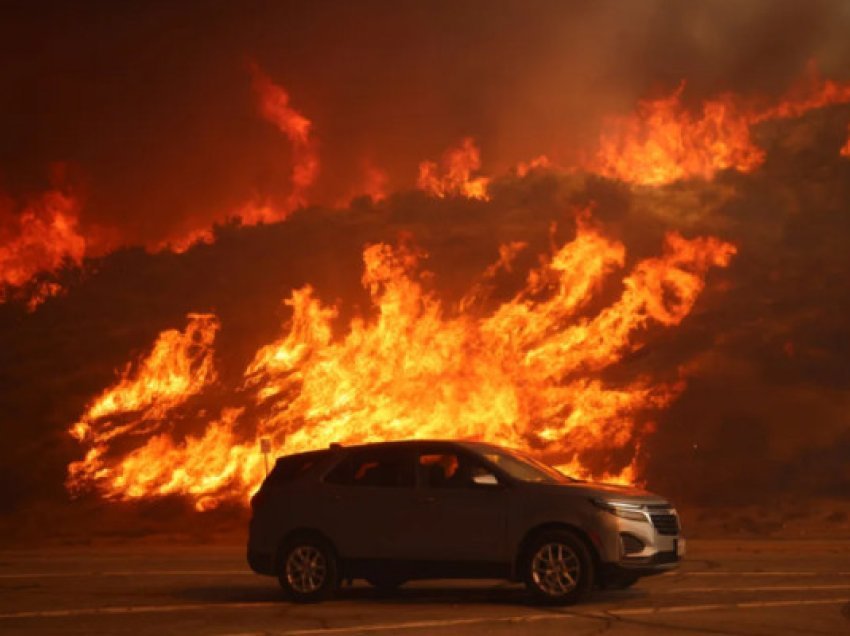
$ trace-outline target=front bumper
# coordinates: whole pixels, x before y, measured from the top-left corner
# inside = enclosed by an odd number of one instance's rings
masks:
[[[684,557],[685,549],[685,541],[681,534],[678,514],[671,508],[643,510],[644,520],[627,519],[604,512],[607,542],[603,561],[608,565],[643,575],[663,572],[676,568]]]

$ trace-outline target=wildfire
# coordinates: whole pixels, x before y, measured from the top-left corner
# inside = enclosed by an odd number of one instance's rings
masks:
[[[293,150],[292,189],[286,208],[283,212],[284,215],[306,203],[305,193],[314,183],[319,171],[319,160],[315,143],[311,137],[311,122],[305,117],[290,106],[288,94],[284,88],[274,82],[255,65],[251,65],[250,69],[261,115],[270,122],[291,142]]]
[[[363,181],[359,193],[369,197],[375,202],[384,200],[387,196],[387,186],[389,179],[386,172],[366,161],[363,167]]]
[[[71,427],[70,431],[73,436],[89,446],[85,460],[72,463],[69,468],[69,485],[73,490],[87,481],[98,479],[112,471],[103,464],[102,457],[114,440],[152,434],[167,425],[166,416],[174,415],[174,410],[214,381],[216,377],[212,346],[218,326],[217,318],[208,314],[190,314],[186,331],[168,330],[160,334],[150,354],[134,366],[128,365],[117,384],[104,392],[92,402],[80,420]]]
[[[442,160],[443,173],[440,175],[440,168],[436,162],[424,161],[419,165],[419,175],[417,181],[417,187],[433,196],[444,198],[448,196],[460,196],[473,199],[486,200],[490,198],[487,191],[490,179],[483,176],[472,177],[473,173],[481,168],[480,152],[472,138],[468,137],[462,140],[460,146],[447,151]]]
[[[53,281],[40,281],[32,290],[26,300],[26,307],[29,312],[33,312],[43,303],[49,298],[58,296],[63,294],[65,290],[60,284]]]
[[[720,170],[731,168],[744,172],[750,171],[762,163],[765,154],[750,140],[750,121],[736,111],[730,98],[705,102],[701,113],[695,115],[687,111],[680,100],[685,84],[681,84],[671,95],[659,99],[639,101],[635,116],[612,119],[601,136],[597,155],[588,168],[609,177],[645,185],[657,185],[695,176],[710,179]]]
[[[353,199],[367,196],[374,204],[386,199],[388,195],[389,176],[384,170],[377,166],[369,158],[364,158],[360,163],[360,178],[358,183],[335,201],[334,208],[344,208],[350,205]]]
[[[634,115],[611,118],[600,137],[598,151],[584,166],[590,171],[612,178],[643,185],[660,185],[687,178],[712,179],[717,172],[730,169],[749,173],[763,163],[766,153],[751,140],[751,128],[756,124],[771,120],[798,117],[811,110],[831,105],[850,102],[850,84],[843,84],[811,75],[806,82],[801,83],[776,104],[766,106],[753,104],[729,94],[704,102],[698,112],[691,112],[682,102],[684,82],[668,96],[639,102]]]
[[[813,70],[775,103],[727,94],[709,99],[693,110],[684,103],[684,81],[668,96],[638,101],[634,114],[609,118],[599,139],[597,148],[580,166],[587,171],[634,184],[657,186],[688,178],[712,179],[720,171],[732,169],[747,173],[762,165],[766,153],[752,141],[752,127],[766,121],[798,117],[812,110],[850,102],[850,84],[821,78]],[[25,285],[41,272],[54,272],[67,264],[79,266],[87,253],[91,253],[92,236],[84,237],[78,227],[79,205],[72,195],[53,189],[31,201],[20,213],[13,213],[7,200],[0,204],[0,303],[12,297],[22,298],[31,311],[47,298],[63,292],[57,282],[40,282],[32,292],[11,294],[10,290]],[[247,225],[282,221],[295,209],[308,203],[308,193],[319,175],[320,161],[312,121],[292,106],[289,93],[254,63],[248,66],[257,112],[285,137],[292,146],[291,192],[282,204],[259,194],[227,213]],[[454,196],[488,200],[491,178],[477,174],[481,167],[480,150],[469,136],[445,153],[440,162],[421,161],[416,186],[434,197]],[[189,228],[164,240],[148,246],[153,252],[165,249],[180,253],[199,243],[213,243],[215,236],[209,225]],[[375,202],[387,197],[387,173],[366,162],[363,167],[362,184],[353,190],[341,205],[353,196],[369,195]],[[534,170],[551,168],[555,165],[544,154],[515,166],[515,173],[521,177]],[[850,131],[839,154],[850,158]],[[127,243],[116,236],[109,247]]]
[[[683,388],[683,380],[656,381],[644,376],[626,384],[608,385],[599,374],[643,343],[648,326],[676,326],[688,315],[701,291],[709,268],[727,266],[736,248],[714,238],[686,239],[673,232],[666,237],[662,256],[640,261],[624,276],[619,300],[591,316],[585,315],[589,302],[614,272],[625,267],[625,246],[605,236],[586,214],[579,216],[575,238],[544,256],[512,300],[493,306],[481,280],[457,307],[446,306],[426,284],[430,278],[421,266],[426,254],[409,241],[366,246],[362,282],[372,298],[372,313],[352,320],[343,333],[335,334],[332,323],[338,315],[337,307],[323,304],[309,285],[293,291],[287,302],[293,312],[280,339],[260,348],[245,371],[242,386],[232,387],[219,417],[209,419],[203,409],[194,416],[205,425],[202,435],[178,436],[172,429],[173,420],[188,417],[188,399],[214,389],[213,341],[218,322],[211,315],[192,315],[186,331],[164,331],[149,355],[92,403],[71,432],[89,448],[84,459],[70,466],[69,487],[95,486],[108,498],[128,499],[182,492],[203,510],[225,499],[246,501],[263,477],[257,440],[268,437],[281,452],[291,453],[330,444],[413,438],[476,438],[524,448],[583,475],[623,480],[636,478],[636,448],[653,427],[647,416],[668,404]],[[481,275],[484,282],[513,266],[514,256],[527,245],[517,242],[502,246],[497,262]]]
[[[282,86],[275,82],[254,63],[248,65],[259,114],[285,136],[292,148],[291,192],[283,205],[276,205],[269,198],[255,197],[229,213],[228,217],[237,218],[242,225],[249,225],[282,221],[292,212],[308,203],[307,193],[318,177],[320,166],[317,144],[311,136],[312,122],[290,105],[290,96]],[[153,251],[165,250],[180,253],[199,243],[212,243],[215,237],[211,228],[205,226],[192,229],[157,243],[153,247]]]
[[[553,164],[549,158],[545,155],[540,155],[526,162],[519,162],[515,168],[517,176],[524,177],[536,170],[553,168]]]
[[[9,220],[0,227],[0,303],[6,300],[11,288],[23,286],[37,274],[43,272],[55,272],[67,265],[80,265],[86,253],[86,240],[78,230],[78,203],[72,195],[56,190],[51,190],[35,198],[17,215],[9,213]],[[62,289],[55,283],[46,283],[38,286],[28,301],[31,310],[50,295],[56,295]]]
[[[433,277],[421,267],[427,255],[409,239],[364,248],[362,282],[371,299],[370,311],[339,327],[339,307],[322,303],[310,285],[294,290],[286,301],[292,313],[279,339],[258,349],[236,386],[220,383],[213,350],[219,321],[211,314],[190,314],[185,330],[164,330],[146,355],[126,367],[116,383],[94,399],[69,431],[85,448],[84,458],[69,465],[68,486],[73,492],[93,487],[109,499],[133,499],[175,494],[187,495],[201,511],[227,500],[244,502],[264,477],[257,441],[267,437],[280,452],[291,453],[328,445],[408,438],[460,438],[483,439],[527,450],[578,476],[624,482],[640,479],[640,446],[653,429],[652,417],[684,390],[685,378],[661,379],[643,376],[613,385],[604,373],[647,340],[651,329],[677,326],[691,313],[711,268],[728,266],[736,247],[713,237],[688,238],[668,232],[660,256],[639,261],[627,273],[625,245],[606,236],[586,213],[578,214],[575,238],[542,255],[512,299],[495,304],[491,294],[503,272],[513,271],[517,255],[529,247],[522,241],[508,242],[455,306],[444,303],[429,285]],[[752,127],[764,121],[793,117],[832,104],[850,102],[850,86],[814,78],[770,106],[724,94],[692,110],[683,103],[684,83],[668,96],[639,102],[635,115],[611,119],[586,170],[632,183],[653,186],[688,178],[712,179],[721,170],[753,171],[766,157],[750,136]],[[35,273],[82,261],[87,245],[76,229],[76,201],[60,192],[47,193],[24,210],[0,252],[0,293],[31,280]],[[292,191],[284,207],[258,196],[234,211],[245,224],[276,222],[303,204],[319,172],[319,159],[310,121],[290,106],[289,94],[255,66],[250,67],[259,113],[290,141],[293,150]],[[436,162],[422,161],[416,185],[431,196],[489,200],[490,178],[480,175],[480,150],[468,136]],[[385,196],[387,174],[367,164],[360,193],[379,200]],[[603,288],[610,290],[619,271],[619,298],[590,315],[590,304]],[[170,246],[175,252],[214,237],[208,228],[198,228]],[[545,155],[515,166],[517,176],[554,166]],[[41,285],[30,306],[62,290],[50,283]],[[840,154],[850,157],[850,138]]]
[[[828,79],[822,79],[813,66],[805,78],[799,81],[779,103],[771,106],[759,109],[754,109],[752,116],[753,122],[799,117],[812,110],[838,104],[845,104],[850,102],[850,84],[843,83]]]

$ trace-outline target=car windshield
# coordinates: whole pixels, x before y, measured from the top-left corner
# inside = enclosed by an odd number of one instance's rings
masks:
[[[563,474],[554,468],[517,452],[491,448],[481,451],[481,455],[504,471],[512,477],[521,481],[543,483],[563,483],[573,481],[570,477]]]

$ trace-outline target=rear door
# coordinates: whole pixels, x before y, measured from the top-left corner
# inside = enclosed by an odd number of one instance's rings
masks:
[[[402,447],[378,447],[354,451],[326,475],[321,490],[323,517],[322,526],[343,557],[373,559],[400,558],[400,539],[409,533],[413,521],[411,517],[416,505],[415,476],[412,452]]]
[[[443,561],[470,561],[495,563],[504,561],[506,557],[506,534],[508,499],[506,485],[500,482],[494,471],[472,453],[452,446],[437,445],[418,449],[414,457],[418,483],[414,525],[410,534],[404,538],[404,547],[410,558]]]

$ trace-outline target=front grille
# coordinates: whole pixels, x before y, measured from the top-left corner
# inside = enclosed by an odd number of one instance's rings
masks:
[[[678,516],[671,514],[649,514],[653,524],[659,533],[663,535],[677,535],[679,532]]]

